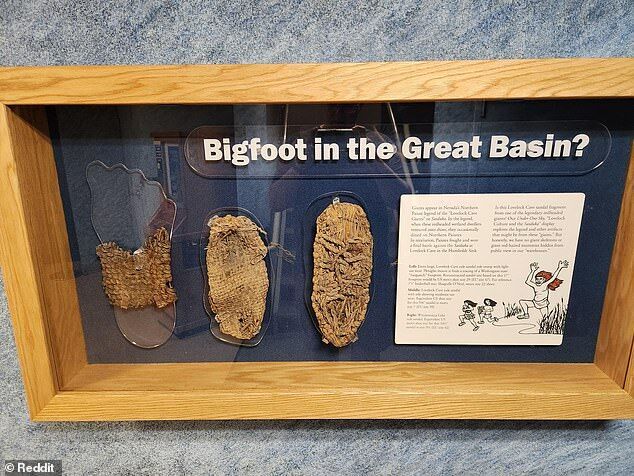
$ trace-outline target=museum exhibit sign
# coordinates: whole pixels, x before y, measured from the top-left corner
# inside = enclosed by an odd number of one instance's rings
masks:
[[[338,64],[19,67],[0,69],[0,258],[29,410],[32,420],[376,418],[607,419],[634,417],[634,251],[627,241],[634,233],[634,167],[631,163],[634,128],[634,59],[546,59]]]

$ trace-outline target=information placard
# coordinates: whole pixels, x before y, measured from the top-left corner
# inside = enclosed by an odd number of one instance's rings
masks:
[[[558,345],[562,342],[585,195],[581,192],[580,193],[458,194],[406,195],[401,196],[395,339],[398,344]]]

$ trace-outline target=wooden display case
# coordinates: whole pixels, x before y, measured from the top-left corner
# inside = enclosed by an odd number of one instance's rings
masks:
[[[92,364],[88,362],[58,179],[45,111],[45,105],[238,104],[322,103],[505,99],[634,98],[634,59],[555,59],[392,63],[267,65],[20,67],[0,69],[0,255],[30,415],[35,421],[66,420],[370,418],[567,419],[609,419],[634,417],[634,248],[628,242],[634,235],[634,166],[630,164],[604,305],[594,363],[423,363],[401,362],[315,362]]]

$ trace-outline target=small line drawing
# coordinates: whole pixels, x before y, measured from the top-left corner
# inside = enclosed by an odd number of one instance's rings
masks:
[[[499,320],[497,317],[493,316],[493,312],[494,308],[497,304],[497,302],[490,298],[485,298],[483,302],[484,305],[478,307],[478,312],[480,320],[479,321],[480,324],[483,324],[485,320],[490,323],[496,322]]]
[[[562,284],[563,280],[557,278],[563,269],[568,268],[569,264],[567,260],[560,260],[554,274],[548,271],[542,270],[538,272],[539,266],[537,262],[530,263],[530,272],[525,282],[533,291],[533,299],[529,300],[526,299],[518,301],[523,310],[523,314],[517,316],[518,319],[525,319],[530,318],[529,309],[534,308],[539,310],[543,318],[547,318],[549,314],[549,295],[550,291],[554,291]]]
[[[467,299],[463,303],[462,310],[463,314],[459,315],[459,319],[460,321],[458,325],[463,326],[468,321],[473,327],[473,331],[477,331],[479,328],[475,321],[476,317],[473,311],[476,307],[477,303]]]

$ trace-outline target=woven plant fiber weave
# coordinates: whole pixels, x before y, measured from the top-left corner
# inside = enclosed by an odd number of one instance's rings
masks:
[[[105,292],[111,304],[124,309],[138,309],[153,305],[161,309],[176,301],[176,294],[172,284],[172,276],[170,264],[171,258],[171,244],[168,232],[165,228],[160,228],[151,236],[147,238],[142,248],[133,253],[120,247],[114,242],[100,244],[96,249],[102,268],[102,281]]]
[[[324,342],[339,347],[346,346],[357,339],[357,331],[365,319],[370,296],[370,284],[372,272],[373,240],[368,219],[362,207],[349,203],[332,203],[317,217],[317,227],[313,251],[313,285],[311,301]]]
[[[269,282],[268,273],[264,259],[268,251],[260,236],[262,230],[246,216],[226,215],[212,218],[209,222],[210,232],[206,255],[206,263],[209,286],[209,297],[211,308],[222,332],[233,337],[246,340],[255,337],[260,331],[265,311]]]

